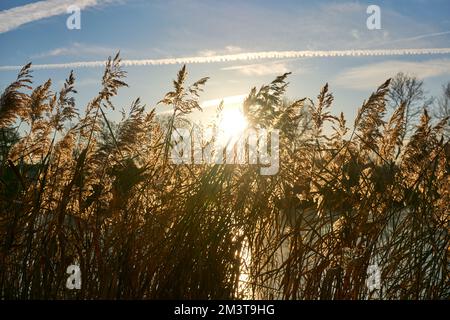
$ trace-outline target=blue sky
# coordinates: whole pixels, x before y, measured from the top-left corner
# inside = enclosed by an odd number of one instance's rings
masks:
[[[1,67],[22,65],[30,61],[34,64],[60,64],[76,62],[102,61],[120,49],[124,59],[162,59],[186,57],[213,57],[218,55],[265,51],[340,50],[362,49],[370,50],[450,48],[450,0],[370,1],[278,1],[256,0],[251,1],[233,0],[225,1],[173,0],[155,1],[133,0],[78,0],[16,1],[2,0],[0,4],[0,91],[15,78],[16,72]],[[187,65],[191,81],[207,75],[211,78],[201,99],[206,100],[245,94],[254,86],[259,86],[270,81],[276,76],[288,71],[292,72],[288,94],[291,98],[315,97],[324,83],[328,82],[335,97],[334,112],[344,111],[350,121],[363,101],[379,84],[399,71],[411,72],[424,80],[430,95],[439,95],[442,85],[450,80],[450,54],[325,57],[311,58],[253,59],[246,61],[213,62]],[[171,87],[171,82],[181,65],[127,66],[129,88],[123,89],[115,101],[119,108],[128,106],[134,98],[139,97],[151,108]],[[102,72],[102,67],[75,68],[79,92],[76,98],[80,110],[98,90]],[[51,68],[34,70],[36,84],[52,77],[56,91],[71,69]],[[81,30],[69,30],[66,26],[67,14],[65,8],[75,3],[81,7]],[[381,9],[381,30],[368,30],[366,7],[376,3]]]

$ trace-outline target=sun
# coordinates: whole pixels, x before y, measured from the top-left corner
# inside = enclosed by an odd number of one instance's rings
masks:
[[[219,141],[225,144],[229,143],[233,143],[237,141],[247,128],[248,123],[245,117],[241,111],[236,108],[231,109],[224,109],[218,123],[218,133]]]

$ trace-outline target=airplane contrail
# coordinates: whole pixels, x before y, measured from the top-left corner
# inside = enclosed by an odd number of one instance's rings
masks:
[[[273,59],[304,58],[325,57],[343,57],[374,56],[398,56],[421,55],[435,55],[450,54],[450,48],[420,48],[418,49],[381,49],[359,50],[333,50],[327,51],[323,50],[291,51],[274,51],[252,52],[233,54],[209,56],[200,56],[173,58],[124,60],[120,61],[122,66],[154,66],[184,64],[198,64],[213,63],[256,60]],[[77,62],[46,64],[39,64],[33,65],[33,69],[53,69],[72,68],[70,69],[82,68],[103,67],[106,61],[79,61]],[[0,71],[5,71],[20,70],[21,66],[0,66]]]
[[[450,30],[448,31],[439,32],[424,34],[415,36],[407,38],[396,39],[394,40],[384,42],[381,44],[391,44],[401,42],[412,41],[416,40],[425,39],[427,38],[441,36],[450,34]]]
[[[44,1],[40,1],[16,7],[2,11],[0,11],[0,33],[8,32],[25,24],[42,19],[67,13],[68,7],[74,5],[82,9],[113,3],[115,0],[46,0]]]

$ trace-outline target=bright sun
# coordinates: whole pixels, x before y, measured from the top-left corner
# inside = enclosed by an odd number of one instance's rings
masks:
[[[231,109],[227,109],[223,110],[222,115],[219,120],[218,128],[219,132],[219,140],[223,143],[234,142],[238,140],[238,139],[245,130],[248,124],[246,119],[240,110],[235,108]]]

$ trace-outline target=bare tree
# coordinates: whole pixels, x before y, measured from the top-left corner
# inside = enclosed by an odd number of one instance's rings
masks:
[[[414,126],[417,122],[423,110],[432,103],[432,99],[427,98],[424,88],[424,83],[415,76],[409,75],[399,71],[390,83],[390,89],[388,95],[388,103],[391,108],[395,110],[403,103],[405,103],[405,131],[403,139],[410,134]]]
[[[443,85],[442,90],[443,88],[442,95],[438,98],[437,103],[437,109],[435,112],[435,116],[440,120],[447,118],[450,118],[450,81],[445,85]],[[446,135],[450,135],[450,127],[448,126],[447,126],[445,131]]]

